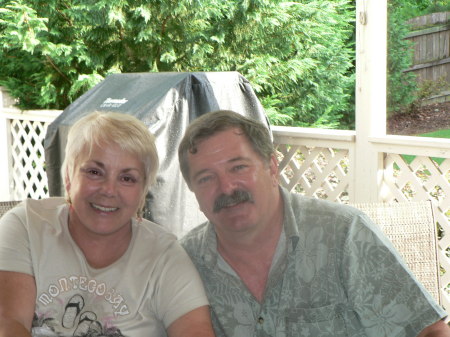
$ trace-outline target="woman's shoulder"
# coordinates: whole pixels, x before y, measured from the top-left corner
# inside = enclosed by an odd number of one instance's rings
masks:
[[[146,219],[140,219],[134,221],[134,225],[138,232],[141,238],[148,240],[150,239],[158,241],[162,240],[171,241],[177,241],[176,235],[170,231],[170,230],[163,226]]]
[[[67,201],[62,197],[48,197],[50,198],[38,199],[26,199],[21,203],[24,205],[28,208],[31,209],[41,210],[42,211],[55,209],[67,204]]]
[[[5,229],[9,226],[26,229],[30,233],[34,233],[36,235],[40,235],[50,228],[55,233],[60,232],[64,223],[67,222],[68,214],[68,206],[64,199],[63,197],[59,198],[33,199],[28,199],[24,200],[4,214],[0,220]]]
[[[49,197],[51,198],[39,199],[27,199],[22,202],[23,207],[27,215],[43,219],[54,220],[55,216],[58,217],[63,211],[68,209],[68,205],[66,201],[63,197]]]
[[[177,258],[181,255],[186,254],[179,243],[176,235],[171,232],[166,228],[153,222],[146,220],[142,220],[134,223],[133,244],[135,255],[147,260],[150,255],[154,263],[150,263],[150,265],[158,264],[157,260],[166,261],[166,259]]]
[[[24,200],[11,209],[8,213],[16,215],[20,218],[33,219],[54,219],[55,215],[58,216],[64,208],[67,208],[67,203],[63,197],[50,197],[52,198],[38,199],[33,199],[29,198]]]

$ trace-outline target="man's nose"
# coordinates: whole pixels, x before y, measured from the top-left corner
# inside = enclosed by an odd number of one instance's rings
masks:
[[[234,191],[235,190],[237,185],[236,183],[236,179],[231,176],[232,175],[226,174],[224,174],[219,177],[219,186],[221,193],[225,194],[226,195],[231,195]]]

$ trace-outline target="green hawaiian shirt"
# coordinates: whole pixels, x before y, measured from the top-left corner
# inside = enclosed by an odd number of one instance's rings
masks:
[[[388,240],[379,229],[365,214],[351,207],[290,193],[281,188],[284,204],[284,229],[272,265],[263,301],[258,302],[235,273],[219,255],[216,248],[216,238],[213,225],[207,222],[189,232],[181,241],[200,273],[205,285],[212,310],[213,323],[217,337],[278,337],[301,336],[321,337],[360,336],[383,337],[417,336],[425,327],[445,317],[446,313],[414,278]]]

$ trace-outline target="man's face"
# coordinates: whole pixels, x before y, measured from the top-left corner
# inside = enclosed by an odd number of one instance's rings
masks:
[[[269,163],[264,162],[262,158],[255,152],[246,137],[236,127],[220,132],[200,142],[197,147],[197,153],[188,153],[188,162],[190,169],[190,175],[191,189],[195,194],[201,209],[209,220],[215,225],[217,232],[237,232],[253,230],[264,227],[267,222],[272,220],[277,204],[274,197],[278,195],[278,173],[276,160],[274,156]]]

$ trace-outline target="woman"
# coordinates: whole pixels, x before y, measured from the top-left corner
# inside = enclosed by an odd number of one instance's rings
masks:
[[[159,226],[140,217],[148,188],[154,180],[158,167],[158,157],[153,137],[143,123],[131,116],[118,113],[96,113],[85,116],[72,126],[68,136],[62,172],[65,184],[66,197],[40,200],[27,200],[0,219],[0,336],[16,337],[25,336],[171,336],[213,336],[207,300],[197,272],[174,236]]]

